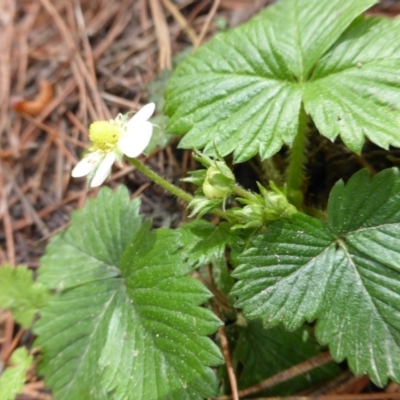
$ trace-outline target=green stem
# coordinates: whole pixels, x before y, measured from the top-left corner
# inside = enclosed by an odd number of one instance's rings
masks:
[[[237,185],[235,185],[233,190],[235,194],[242,198],[249,199],[247,200],[253,201],[254,199],[254,195],[253,195],[248,191]]]
[[[135,158],[129,158],[130,163],[139,171],[148,177],[160,186],[167,190],[169,192],[180,198],[189,204],[193,200],[193,196],[174,185],[169,182],[147,167],[142,162]]]
[[[148,177],[152,180],[157,184],[162,187],[169,192],[183,200],[188,203],[189,203],[193,200],[193,196],[174,185],[169,182],[160,176],[142,163],[142,162],[135,158],[129,158],[129,162],[139,171]],[[214,209],[208,212],[227,220],[231,220],[232,218],[228,213],[218,209]]]
[[[304,174],[303,175],[303,170],[305,154],[306,137],[307,119],[306,113],[303,107],[301,107],[299,119],[298,131],[292,146],[287,174],[287,192],[289,201],[298,209],[302,209],[303,203],[302,187]]]

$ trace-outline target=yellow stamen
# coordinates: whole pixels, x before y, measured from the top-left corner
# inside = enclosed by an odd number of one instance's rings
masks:
[[[117,143],[120,137],[121,131],[117,126],[113,125],[107,121],[95,121],[90,125],[89,130],[89,137],[93,144],[97,149],[104,150],[108,150],[114,147]]]

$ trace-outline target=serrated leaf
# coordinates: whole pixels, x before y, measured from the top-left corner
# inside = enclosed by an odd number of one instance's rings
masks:
[[[183,254],[187,257],[188,262],[196,268],[210,263],[211,261],[221,259],[224,255],[226,245],[231,241],[232,233],[228,224],[222,223],[216,226],[204,220],[196,220],[186,224],[180,229],[181,235],[181,242]]]
[[[260,320],[248,321],[247,326],[241,327],[240,334],[234,353],[234,361],[241,366],[238,378],[239,389],[243,389],[254,385],[278,373],[319,354],[321,349],[309,329],[304,326],[294,332],[288,332],[281,327],[277,327],[269,329],[264,328]],[[283,384],[274,386],[272,390],[263,391],[262,395],[290,395],[306,389],[312,386],[334,377],[340,373],[340,369],[332,362],[321,367],[291,379]]]
[[[282,0],[246,24],[226,33],[218,35],[189,58],[175,71],[167,87],[165,111],[171,118],[166,129],[171,133],[186,134],[179,145],[184,148],[204,148],[205,153],[214,154],[216,149],[224,156],[233,152],[235,162],[245,161],[258,153],[264,159],[273,155],[285,144],[291,145],[297,133],[303,92],[306,91],[308,105],[318,95],[325,95],[316,88],[307,91],[307,81],[317,62],[358,15],[377,1],[373,0],[358,0],[349,2],[342,0],[313,0],[305,2],[298,0]]]
[[[139,214],[140,200],[129,201],[128,192],[125,187],[121,186],[114,192],[104,186],[95,200],[89,200],[86,207],[73,213],[71,227],[66,231],[52,240],[48,250],[43,258],[38,280],[50,288],[55,288],[60,290],[95,280],[115,277],[121,275],[117,265],[131,238],[141,226],[142,218]],[[62,247],[64,254],[60,255],[57,247]],[[85,259],[85,267],[82,269],[82,259]]]
[[[137,214],[137,202],[130,202],[126,189],[119,189],[115,194],[103,188],[97,199],[90,202],[86,208],[75,215],[72,226],[62,235],[51,243],[43,260],[42,281],[52,282],[56,272],[65,267],[63,280],[69,283],[42,311],[42,316],[36,325],[35,332],[39,337],[36,344],[41,347],[44,359],[39,369],[58,400],[66,399],[83,400],[90,399],[198,399],[215,394],[217,384],[215,376],[209,366],[221,363],[222,359],[218,348],[206,335],[213,333],[221,323],[209,310],[198,306],[210,297],[210,293],[198,280],[183,276],[191,270],[180,251],[179,232],[167,230],[149,231],[149,223],[139,227],[140,218]],[[72,268],[66,267],[66,263],[71,261],[70,249],[78,249]],[[86,271],[79,283],[73,276],[80,270]],[[84,227],[85,239],[76,233]]]
[[[29,355],[27,350],[24,346],[16,349],[13,353],[11,357],[11,365],[4,370],[0,377],[0,398],[3,400],[15,400],[17,396],[23,389],[26,378],[26,372],[27,370],[33,362],[33,357]]]
[[[34,282],[32,273],[27,267],[21,266],[14,268],[8,265],[0,266],[0,307],[11,311],[16,321],[26,329],[29,329],[37,312],[48,303],[50,297],[50,293],[47,288],[38,282]]]
[[[345,185],[341,182],[335,185],[331,193],[328,208],[329,224],[332,230],[338,235],[346,232],[345,237],[346,242],[372,259],[384,263],[391,268],[400,272],[399,226],[400,218],[400,209],[398,205],[400,198],[400,182],[397,169],[387,169],[376,175],[372,180],[367,171],[363,170],[358,173]]]
[[[253,247],[240,257],[242,264],[233,273],[239,280],[234,291],[239,297],[238,305],[242,307],[247,317],[262,318],[266,325],[273,326],[281,322],[289,329],[295,329],[304,321],[318,319],[316,334],[322,342],[328,344],[335,360],[340,361],[347,357],[350,366],[356,374],[368,374],[376,384],[383,385],[389,377],[400,383],[400,276],[399,272],[400,248],[400,179],[397,169],[385,170],[371,179],[366,171],[361,171],[351,178],[346,185],[339,182],[332,191],[328,206],[329,227],[312,218],[301,214],[294,215],[291,221],[281,221],[271,224],[267,233],[256,238]]]
[[[276,41],[279,45],[279,50],[292,73],[301,81],[305,81],[319,59],[327,51],[354,19],[364,11],[380,0],[373,0],[349,1],[343,0],[332,1],[310,0],[306,2],[297,0],[287,0],[278,2],[276,6],[271,8],[270,20]]]
[[[354,22],[330,51],[317,64],[310,81],[304,87],[304,97],[305,109],[311,116],[320,132],[333,141],[339,133],[341,138],[348,148],[360,154],[366,137],[379,146],[387,149],[391,145],[399,147],[400,143],[399,129],[400,125],[400,81],[398,73],[400,66],[400,46],[399,41],[394,39],[400,36],[400,20],[389,20],[378,18],[365,19],[361,17]]]
[[[235,162],[247,160],[259,152],[264,159],[276,153],[284,143],[290,144],[296,132],[301,101],[301,92],[292,79],[286,82],[281,75],[275,76],[268,67],[284,71],[285,67],[277,56],[278,60],[270,60],[274,65],[268,65],[251,40],[242,40],[247,36],[240,31],[233,31],[217,37],[188,60],[176,71],[167,88],[165,113],[172,117],[167,126],[168,132],[182,134],[189,131],[180,143],[180,147],[202,149],[207,153],[214,154],[214,146],[223,157],[233,151]],[[260,22],[259,32],[259,40],[269,46],[268,32],[263,32]],[[248,61],[243,55],[247,52],[253,53],[258,59]],[[188,86],[194,95],[189,96]]]
[[[251,319],[260,318],[269,326],[274,326],[282,322],[287,329],[294,330],[301,326],[305,320],[313,321],[317,316],[324,299],[324,294],[329,284],[330,276],[333,272],[336,258],[335,238],[321,222],[302,214],[295,214],[290,221],[281,220],[268,226],[268,232],[255,238],[252,248],[245,252],[239,259],[243,264],[235,269],[233,275],[240,280],[235,286],[233,293],[240,296],[238,306],[243,308],[246,316]]]

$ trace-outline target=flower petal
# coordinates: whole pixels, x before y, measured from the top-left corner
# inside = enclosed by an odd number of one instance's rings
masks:
[[[116,156],[114,152],[109,152],[104,158],[101,162],[96,171],[93,178],[90,183],[91,188],[92,187],[96,187],[101,185],[108,176],[111,170],[112,165],[114,162],[116,158]]]
[[[148,103],[139,110],[127,123],[127,128],[129,132],[130,128],[130,125],[133,124],[140,123],[144,121],[147,121],[153,114],[155,110],[155,103]]]
[[[153,126],[150,122],[146,121],[142,121],[141,123],[136,123],[134,126],[134,131],[127,131],[121,138],[118,143],[119,149],[126,155],[131,158],[136,157],[142,153],[148,145],[150,141],[152,134]]]
[[[88,154],[80,161],[78,163],[74,168],[71,173],[72,177],[76,178],[85,176],[89,174],[94,170],[101,160],[103,156],[101,153],[97,152],[93,152]]]

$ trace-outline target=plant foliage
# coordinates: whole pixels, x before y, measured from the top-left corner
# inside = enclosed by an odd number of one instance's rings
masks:
[[[244,25],[218,35],[179,64],[166,85],[164,115],[158,115],[160,130],[148,149],[168,145],[164,129],[173,134],[185,134],[180,147],[195,149],[194,160],[203,166],[183,180],[198,187],[192,195],[175,186],[134,158],[127,161],[169,192],[185,201],[195,219],[176,229],[150,229],[151,221],[143,222],[138,199],[130,201],[127,188],[102,189],[96,198],[73,214],[70,228],[52,239],[42,260],[37,283],[27,268],[0,268],[0,306],[10,309],[21,326],[29,328],[37,309],[41,316],[34,329],[42,354],[38,369],[57,400],[200,399],[215,396],[227,386],[223,366],[220,378],[211,367],[224,363],[219,348],[211,336],[224,322],[227,326],[218,333],[225,350],[227,335],[240,388],[253,385],[312,356],[327,344],[335,361],[346,360],[355,374],[367,374],[381,387],[390,379],[400,382],[400,176],[397,168],[384,170],[372,177],[365,169],[336,184],[330,194],[327,214],[304,203],[309,126],[332,141],[340,137],[345,151],[360,153],[366,139],[385,149],[400,144],[400,19],[367,18],[361,15],[377,0],[280,0]],[[331,364],[263,394],[291,394],[336,375],[339,370]],[[249,183],[260,193],[251,193],[236,182],[234,163],[246,161],[257,155],[261,157],[259,180]],[[20,370],[18,364],[5,370],[16,384],[11,389],[0,380],[0,397],[9,398],[20,391],[29,357],[24,352]],[[126,125],[104,125],[104,146],[97,153],[104,163]],[[159,97],[167,79],[167,74],[150,89],[150,96]],[[315,338],[307,335],[312,330],[305,324],[315,322]],[[202,307],[212,296],[205,284],[215,296],[212,304]],[[275,157],[284,144],[290,147]],[[86,159],[88,170],[92,159]]]
[[[35,315],[40,309],[46,305],[50,298],[50,294],[47,288],[43,285],[37,282],[33,282],[32,272],[24,266],[14,268],[5,264],[5,266],[0,267],[0,307],[11,311],[16,321],[27,329],[31,326]]]
[[[39,371],[46,376],[46,383],[52,388],[57,399],[119,399],[134,398],[153,399],[196,399],[214,395],[216,391],[216,379],[209,366],[222,363],[220,351],[206,335],[213,333],[221,322],[209,311],[198,306],[209,298],[210,293],[198,280],[184,276],[190,269],[179,249],[179,232],[170,230],[150,231],[147,223],[142,225],[137,201],[130,202],[126,188],[121,187],[115,194],[105,188],[85,209],[74,214],[71,227],[49,245],[39,280],[60,291],[42,311],[42,316],[35,329],[39,337],[37,343],[42,349],[44,358]]]
[[[331,353],[337,362],[346,358],[356,374],[368,374],[377,384],[382,385],[390,378],[399,381],[400,377],[400,276],[399,262],[400,252],[399,242],[400,232],[400,177],[397,169],[388,169],[371,178],[365,169],[352,177],[346,185],[340,181],[333,189],[329,200],[327,225],[305,214],[295,214],[290,221],[279,221],[270,225],[267,233],[258,236],[254,239],[253,246],[240,257],[241,263],[233,273],[239,280],[233,291],[239,296],[238,306],[243,307],[247,318],[261,318],[266,326],[272,326],[282,323],[289,331],[298,328],[303,322],[318,319],[316,334],[321,342],[329,345]]]
[[[262,158],[271,157],[285,144],[291,145],[299,129],[299,116],[303,106],[312,118],[321,134],[333,140],[339,135],[350,150],[360,153],[366,137],[381,147],[400,146],[399,126],[400,82],[397,75],[400,65],[399,45],[400,21],[358,17],[362,11],[374,4],[376,0],[358,0],[312,1],[284,0],[266,10],[249,22],[226,33],[218,35],[178,67],[167,87],[165,111],[171,118],[167,128],[171,133],[186,134],[180,144],[184,148],[204,148],[205,152],[213,154],[215,145],[222,156],[233,152],[235,162],[244,161],[259,153]]]
[[[27,350],[25,347],[21,347],[16,349],[11,356],[11,365],[5,369],[2,373],[0,377],[0,398],[3,400],[15,400],[18,394],[22,391],[26,378],[26,372],[33,362],[33,357],[29,355]]]
[[[195,220],[184,225],[181,229],[181,241],[183,252],[187,255],[188,261],[197,267],[208,264],[213,261],[221,259],[224,254],[226,246],[232,239],[232,233],[229,225],[223,223],[216,226],[204,220]]]

